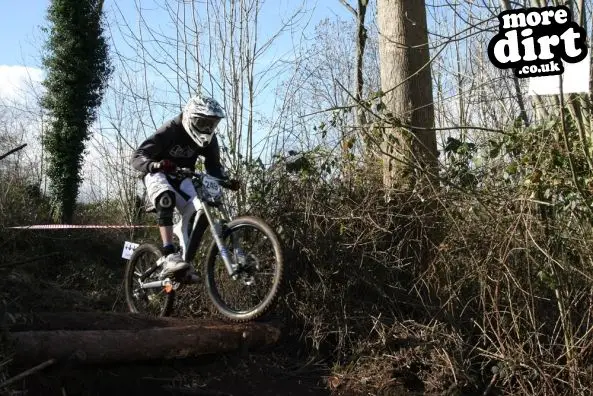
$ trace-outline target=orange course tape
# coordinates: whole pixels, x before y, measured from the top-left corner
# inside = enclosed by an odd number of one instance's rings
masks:
[[[31,229],[35,230],[44,229],[108,229],[131,228],[153,228],[157,226],[137,225],[76,225],[54,224],[47,224],[45,225],[36,225],[22,226],[6,227],[12,229]]]

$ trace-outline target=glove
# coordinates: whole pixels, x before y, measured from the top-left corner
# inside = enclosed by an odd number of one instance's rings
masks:
[[[158,162],[152,162],[149,167],[150,174],[151,173],[155,173],[160,171],[166,173],[172,173],[176,171],[177,169],[177,165],[171,161],[167,159],[165,159]]]
[[[227,182],[228,188],[233,191],[236,191],[240,189],[241,185],[240,181],[235,179],[229,179]]]

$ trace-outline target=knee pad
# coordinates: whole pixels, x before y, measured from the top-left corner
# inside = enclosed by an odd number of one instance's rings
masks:
[[[175,205],[175,194],[170,191],[165,191],[158,195],[155,201],[155,206],[158,218],[158,226],[172,226],[174,222],[172,222]]]

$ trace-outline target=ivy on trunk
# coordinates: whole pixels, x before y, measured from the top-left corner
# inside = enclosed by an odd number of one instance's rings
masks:
[[[82,181],[81,172],[86,141],[90,138],[90,127],[96,118],[96,110],[100,106],[107,83],[112,70],[108,55],[108,47],[103,33],[102,20],[103,0],[52,0],[47,15],[49,26],[45,30],[48,35],[43,61],[47,74],[43,84],[47,90],[42,99],[42,104],[49,114],[51,119],[48,131],[44,137],[44,146],[48,156],[48,165],[47,174],[50,180],[50,190],[54,204],[54,212],[56,219],[63,222],[71,222],[80,185]]]

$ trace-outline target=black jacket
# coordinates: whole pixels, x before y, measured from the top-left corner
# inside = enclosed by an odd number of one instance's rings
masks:
[[[220,150],[216,136],[213,137],[209,145],[203,148],[199,147],[184,130],[181,120],[182,115],[181,114],[166,123],[162,126],[151,136],[144,141],[136,150],[133,156],[131,163],[134,168],[144,174],[149,172],[148,166],[152,162],[168,159],[175,163],[178,167],[194,169],[198,156],[203,156],[205,159],[204,163],[206,171],[209,175],[220,178],[225,177],[220,160]]]

